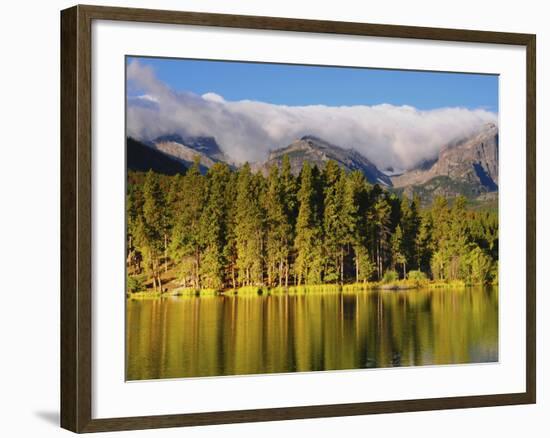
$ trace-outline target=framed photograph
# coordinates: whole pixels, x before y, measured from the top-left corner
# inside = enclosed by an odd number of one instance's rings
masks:
[[[536,403],[535,337],[535,35],[480,31],[87,6],[76,6],[61,12],[61,426],[76,433]]]

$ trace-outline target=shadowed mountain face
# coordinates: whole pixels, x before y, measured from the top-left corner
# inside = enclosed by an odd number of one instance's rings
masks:
[[[159,136],[151,142],[152,145],[156,145],[159,149],[166,144],[172,144],[176,148],[182,148],[182,156],[188,151],[189,154],[193,153],[196,155],[197,153],[213,162],[220,161],[227,162],[228,158],[220,148],[214,137],[203,136],[193,137],[188,137],[184,138],[177,134]],[[186,161],[193,161],[192,156],[191,159]]]
[[[204,173],[217,162],[225,162],[229,164],[229,159],[222,151],[214,138],[205,136],[184,138],[177,134],[171,134],[158,137],[151,141],[145,142],[149,147],[153,149],[161,152],[184,164],[187,168],[192,165],[196,157],[199,159],[201,172]]]
[[[155,172],[168,175],[173,175],[186,172],[186,166],[180,161],[173,158],[168,155],[130,137],[127,140],[126,147],[127,169],[130,170],[146,172],[152,170]]]
[[[332,160],[336,161],[341,167],[348,171],[353,171],[357,170],[362,172],[370,183],[388,186],[392,186],[391,179],[385,174],[380,171],[373,163],[356,151],[352,149],[345,149],[327,142],[319,138],[307,135],[295,141],[286,147],[272,151],[267,161],[259,167],[264,173],[273,165],[281,166],[284,155],[289,156],[292,174],[298,175],[305,161],[317,166],[321,169],[325,167],[327,161]]]
[[[494,193],[498,191],[498,127],[493,124],[486,124],[482,129],[472,136],[452,143],[443,147],[435,161],[429,166],[418,167],[397,176],[392,177],[393,186],[411,196],[415,193],[421,196],[423,200],[428,201],[439,195],[447,197],[453,197],[461,194],[471,198],[486,197],[488,193]]]

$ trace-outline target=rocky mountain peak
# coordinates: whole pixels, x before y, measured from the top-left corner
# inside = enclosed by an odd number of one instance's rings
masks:
[[[480,196],[485,193],[498,191],[498,126],[493,123],[487,123],[472,135],[454,141],[442,147],[437,157],[433,162],[427,161],[414,169],[392,177],[394,187],[410,192],[422,193],[427,197],[438,195],[449,197],[464,194],[471,198]]]
[[[369,160],[358,152],[352,149],[346,149],[340,146],[335,145],[325,140],[313,135],[305,135],[285,147],[271,151],[268,160],[260,166],[265,173],[272,165],[276,165],[280,166],[285,155],[289,156],[292,174],[298,175],[305,161],[322,169],[325,167],[327,161],[332,160],[336,161],[341,167],[348,171],[360,170],[372,184],[381,184],[387,186],[391,186],[391,181],[389,177],[382,172]]]
[[[190,166],[194,160],[194,156],[199,156],[201,166],[206,169],[211,167],[217,162],[229,162],[228,158],[219,146],[214,137],[209,136],[183,137],[178,134],[168,134],[157,137],[148,144],[152,147]]]

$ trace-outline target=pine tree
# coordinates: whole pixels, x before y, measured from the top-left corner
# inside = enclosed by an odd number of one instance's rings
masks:
[[[172,229],[173,228],[182,212],[184,201],[182,195],[184,191],[184,184],[183,186],[184,179],[181,174],[176,174],[175,176],[171,177],[169,185],[168,192],[166,198],[167,207],[171,212],[170,216]]]
[[[404,246],[403,233],[400,225],[397,225],[395,232],[394,232],[391,237],[392,262],[395,269],[399,265],[401,265],[403,269],[403,278],[406,278],[406,264],[407,260],[404,253]]]
[[[193,165],[187,172],[183,178],[181,196],[182,201],[180,214],[174,225],[171,243],[171,253],[173,258],[180,266],[183,284],[185,286],[191,286],[197,289],[201,289],[201,258],[202,254],[201,237],[201,218],[207,196],[207,188],[205,178],[200,172],[199,167],[199,160],[196,156]]]
[[[354,255],[355,278],[355,282],[368,281],[372,275],[375,269],[374,264],[371,259],[368,249],[370,237],[369,230],[368,212],[370,207],[370,188],[363,174],[358,171],[354,171],[348,176],[347,184],[346,209],[350,215],[352,226],[350,229],[351,233],[351,243]]]
[[[127,220],[126,224],[127,244],[127,267],[132,269],[137,274],[141,274],[141,265],[142,255],[138,248],[138,242],[137,238],[141,227],[141,223],[143,216],[143,194],[140,185],[128,183],[128,191],[126,199],[126,216]]]
[[[300,187],[298,195],[299,210],[296,225],[296,237],[295,241],[296,257],[295,266],[297,282],[299,286],[302,282],[309,284],[320,283],[322,274],[322,261],[320,244],[322,233],[318,213],[318,206],[315,201],[317,195],[315,190],[316,182],[314,178],[312,169],[308,162],[304,162],[300,176]]]
[[[416,250],[416,267],[426,274],[430,274],[430,262],[433,252],[434,247],[432,235],[433,235],[433,223],[431,214],[427,212],[421,215],[420,225],[415,244]]]
[[[261,204],[261,199],[263,198],[264,180],[261,175],[253,175],[247,162],[240,170],[237,185],[235,228],[236,247],[238,256],[237,263],[240,284],[246,286],[263,284],[264,240],[264,211]]]
[[[223,250],[227,243],[226,239],[227,231],[227,220],[226,187],[230,179],[230,171],[227,165],[217,163],[208,171],[207,178],[207,200],[201,216],[200,233],[200,239],[201,245],[204,249],[200,271],[203,284],[206,287],[217,289],[222,288],[224,284],[224,273],[226,264],[225,255]]]
[[[388,256],[389,248],[389,241],[391,234],[390,228],[391,222],[391,207],[385,196],[380,196],[375,203],[370,213],[370,219],[373,224],[375,234],[373,239],[375,247],[376,263],[378,277],[381,281],[384,271],[385,262]]]
[[[402,255],[405,259],[405,263],[409,266],[409,269],[415,269],[419,266],[416,263],[418,250],[416,245],[420,226],[419,203],[418,197],[414,197],[411,204],[405,194],[401,201],[401,215],[400,224],[403,235],[402,238]]]
[[[352,278],[357,282],[370,280],[375,272],[380,281],[389,267],[397,268],[405,279],[409,270],[418,269],[435,279],[485,283],[498,276],[498,214],[493,211],[474,211],[468,209],[466,198],[458,196],[451,205],[441,196],[435,198],[431,207],[421,210],[418,195],[411,201],[405,196],[400,198],[377,185],[371,186],[360,171],[347,174],[335,161],[328,161],[323,172],[306,161],[298,178],[292,175],[289,157],[284,155],[280,169],[273,165],[267,177],[253,173],[247,164],[235,172],[224,164],[217,163],[203,176],[200,171],[198,158],[185,175],[168,176],[149,173],[128,172],[127,211],[127,263],[129,275],[140,273],[142,261],[155,290],[163,290],[161,272],[168,269],[170,261],[180,273],[183,285],[199,289],[205,287],[217,289],[253,285],[288,286],[293,275],[295,285],[343,282]]]
[[[346,174],[338,165],[335,161],[329,160],[326,166],[323,174],[324,188],[324,212],[323,216],[324,246],[326,258],[324,277],[324,282],[332,282],[339,281],[343,284],[344,276],[344,260],[346,253],[346,246],[351,243],[352,237],[353,222],[352,219],[355,207],[352,203],[352,198],[346,203],[346,197],[351,195],[349,194],[346,182]]]
[[[441,242],[447,238],[449,226],[449,209],[447,200],[441,196],[437,196],[433,201],[430,211],[433,228],[432,238],[436,247],[439,247]]]
[[[469,244],[471,240],[469,232],[468,223],[466,219],[466,198],[463,196],[458,196],[454,201],[451,213],[450,224],[448,234],[448,238],[444,240],[443,254],[447,257],[447,269],[446,278],[453,280],[461,278],[461,266],[469,251]]]
[[[158,175],[151,170],[146,174],[143,190],[143,216],[141,237],[145,256],[145,263],[153,281],[153,288],[157,291],[162,291],[162,283],[160,275],[160,261],[164,247],[164,238],[166,231],[165,198],[160,186]]]
[[[283,205],[284,218],[282,225],[286,230],[286,234],[281,251],[281,255],[283,258],[283,263],[280,267],[279,277],[280,281],[279,286],[282,286],[282,280],[284,275],[284,284],[287,288],[289,284],[289,278],[293,254],[293,247],[296,233],[295,232],[298,209],[298,205],[297,196],[298,188],[296,179],[292,173],[289,156],[285,154],[283,157],[280,175],[280,181],[281,201]]]
[[[282,198],[283,194],[279,178],[279,168],[274,164],[269,170],[268,185],[264,200],[264,206],[266,213],[266,255],[267,277],[267,285],[272,286],[277,282],[281,283],[281,266],[286,256],[282,251],[288,230],[284,228],[285,222],[284,206]]]
[[[226,222],[226,241],[223,250],[223,256],[226,261],[225,274],[234,290],[237,286],[237,261],[238,257],[236,233],[236,219],[237,204],[236,202],[237,192],[238,172],[231,172],[229,176],[229,180],[226,186],[225,191],[226,209],[227,213]]]

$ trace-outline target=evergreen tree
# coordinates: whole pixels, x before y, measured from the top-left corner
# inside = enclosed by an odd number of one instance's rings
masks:
[[[446,277],[451,280],[461,279],[461,266],[469,251],[470,236],[468,227],[468,223],[466,219],[466,198],[463,196],[459,196],[454,201],[451,211],[451,215],[449,229],[447,238],[443,241],[444,243],[443,247],[441,248],[446,259],[447,268]]]
[[[378,280],[381,280],[383,275],[389,250],[389,241],[391,234],[390,228],[391,222],[391,207],[385,196],[380,196],[375,203],[370,214],[370,220],[372,221],[374,229],[374,241],[376,260],[376,265]]]
[[[246,286],[263,284],[264,240],[264,211],[260,202],[263,197],[263,177],[259,175],[253,175],[247,162],[240,170],[237,186],[235,229],[235,233],[237,253],[237,266],[239,273],[239,284]]]
[[[191,286],[197,289],[201,289],[201,258],[202,254],[201,237],[201,219],[207,196],[207,188],[205,179],[201,174],[199,168],[199,159],[196,157],[193,165],[183,177],[181,196],[182,201],[180,214],[173,227],[173,233],[171,241],[171,253],[176,263],[180,264],[182,281],[184,286]]]
[[[358,171],[354,171],[348,176],[347,183],[346,210],[349,213],[352,224],[350,228],[351,234],[351,242],[354,254],[355,276],[355,281],[357,282],[369,280],[374,271],[374,265],[370,257],[368,249],[369,241],[369,230],[368,213],[370,206],[369,185],[365,179],[364,175]]]
[[[307,284],[321,283],[322,267],[322,255],[320,245],[322,235],[321,226],[318,215],[318,210],[315,204],[316,194],[315,186],[316,182],[314,178],[312,169],[308,162],[305,162],[300,175],[300,187],[298,195],[299,210],[296,225],[296,237],[295,241],[296,257],[295,265],[297,284],[299,285],[303,282]]]
[[[150,170],[146,176],[143,189],[143,219],[141,222],[141,241],[147,269],[153,281],[153,288],[157,291],[162,291],[162,286],[160,266],[160,261],[164,247],[166,228],[167,223],[165,213],[166,206],[163,192],[161,189],[158,175]]]
[[[184,175],[166,176],[153,173],[128,172],[127,211],[127,267],[132,290],[142,287],[143,281],[131,274],[140,274],[143,260],[149,282],[155,290],[163,290],[161,272],[173,265],[184,287],[219,289],[252,285],[280,286],[344,282],[352,278],[357,282],[371,280],[375,271],[377,280],[383,279],[389,267],[398,269],[406,279],[407,271],[418,269],[435,279],[482,283],[498,278],[498,214],[493,211],[468,210],[466,198],[458,196],[451,205],[441,196],[435,198],[431,206],[421,210],[419,198],[398,197],[377,185],[371,186],[360,171],[347,174],[335,161],[328,161],[323,172],[305,161],[298,179],[292,175],[289,157],[284,155],[280,169],[274,165],[266,178],[261,173],[253,174],[248,163],[235,172],[225,164],[217,163],[203,176],[199,170],[199,159]]]
[[[419,202],[418,197],[414,197],[411,204],[405,194],[401,201],[401,217],[400,224],[402,232],[402,243],[401,254],[405,259],[405,264],[411,269],[418,269],[417,260],[418,249],[417,246],[417,240],[420,227]]]
[[[181,214],[184,204],[184,200],[182,196],[184,192],[184,184],[183,186],[184,179],[181,174],[177,174],[171,178],[169,185],[168,192],[166,198],[167,207],[170,211],[171,228],[173,228]]]
[[[238,256],[236,234],[236,215],[237,205],[236,201],[237,193],[238,172],[231,172],[229,176],[229,180],[226,186],[225,191],[226,209],[227,213],[226,222],[226,241],[223,250],[223,256],[226,261],[225,274],[234,290],[237,286],[237,262]]]
[[[269,170],[268,185],[264,201],[264,206],[266,213],[266,250],[267,282],[268,286],[272,286],[277,283],[282,284],[282,279],[284,262],[288,256],[286,252],[286,242],[290,227],[286,222],[286,217],[284,209],[282,187],[279,177],[279,168],[274,164]]]
[[[224,273],[226,264],[225,255],[223,250],[227,243],[226,239],[227,233],[227,220],[226,187],[230,179],[230,171],[228,165],[217,163],[208,171],[207,178],[207,200],[201,216],[201,234],[200,239],[204,252],[200,271],[202,280],[205,287],[218,289],[223,287],[224,283]]]
[[[343,284],[344,276],[344,260],[346,253],[346,246],[350,244],[352,240],[353,225],[353,218],[355,207],[352,202],[353,198],[347,187],[345,171],[339,167],[335,161],[329,159],[324,171],[324,206],[323,215],[325,260],[324,279],[325,282],[332,282],[339,281]]]
[[[432,227],[433,225],[432,234],[432,239],[437,249],[439,247],[441,242],[445,240],[448,234],[449,226],[449,210],[447,201],[443,196],[438,196],[433,200],[430,212]]]
[[[421,215],[419,230],[417,236],[415,245],[416,249],[416,265],[423,273],[428,274],[431,272],[430,267],[430,262],[433,252],[433,222],[431,214],[427,212]]]
[[[289,156],[285,154],[283,157],[280,176],[280,181],[281,201],[283,205],[283,210],[284,216],[282,226],[286,229],[287,233],[282,243],[281,254],[283,258],[283,266],[279,273],[280,282],[278,286],[282,286],[283,278],[285,287],[288,287],[292,258],[293,247],[295,236],[296,223],[298,208],[297,194],[298,190],[296,179],[292,173]]]
[[[395,268],[399,265],[401,265],[403,269],[403,278],[406,278],[406,264],[407,260],[405,255],[403,233],[400,225],[398,225],[394,233],[392,234],[391,239],[392,259],[393,267]]]
[[[127,255],[127,267],[132,269],[137,274],[141,274],[141,263],[142,255],[138,248],[138,243],[136,239],[142,227],[141,225],[143,214],[143,196],[140,185],[136,184],[128,184],[128,191],[126,199],[126,215]]]

